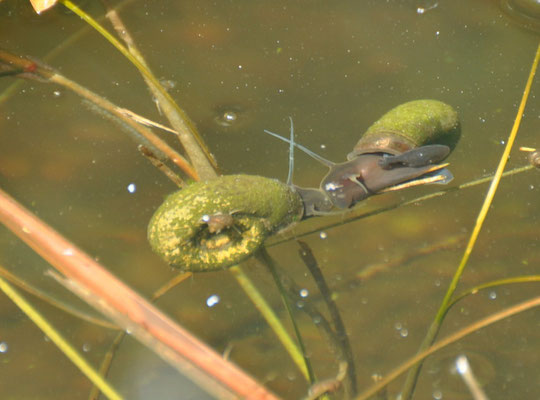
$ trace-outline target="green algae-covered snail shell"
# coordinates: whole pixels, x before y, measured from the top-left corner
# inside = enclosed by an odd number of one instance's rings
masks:
[[[529,154],[529,160],[532,166],[537,167],[535,168],[540,168],[540,151],[538,150],[537,150]]]
[[[148,227],[148,238],[153,250],[170,265],[188,271],[210,271],[224,268],[244,260],[260,247],[268,236],[301,219],[303,211],[303,204],[298,194],[290,187],[276,180],[259,176],[241,175],[227,175],[208,181],[194,183],[183,189],[168,196],[152,217]],[[212,226],[207,222],[215,218],[227,222],[217,226]]]
[[[399,154],[418,147],[430,144],[439,144],[448,146],[452,151],[460,139],[460,125],[456,111],[451,106],[436,100],[416,100],[399,105],[388,112],[368,128],[347,158],[351,160],[361,154],[381,152],[392,154]]]

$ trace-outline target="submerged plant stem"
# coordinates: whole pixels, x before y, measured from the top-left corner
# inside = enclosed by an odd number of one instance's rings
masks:
[[[116,352],[124,338],[127,335],[126,331],[121,331],[116,335],[107,352],[101,362],[99,371],[101,375],[105,377],[107,376],[113,361]],[[151,299],[152,303],[153,303],[169,290],[180,283],[192,276],[192,273],[189,272],[178,275],[159,288],[152,294]],[[98,400],[100,395],[99,388],[95,385],[94,385],[88,396],[88,400]]]
[[[84,253],[74,245],[19,204],[0,189],[0,222],[63,274],[66,278],[60,278],[68,287],[125,329],[129,329],[133,337],[149,347],[164,360],[199,384],[202,388],[220,398],[237,398],[249,395],[254,398],[275,399],[274,395],[234,365],[226,361],[219,355],[172,320],[114,276],[90,256]]]
[[[519,276],[488,282],[482,284],[469,289],[459,295],[452,300],[449,304],[447,309],[449,310],[452,307],[467,296],[476,294],[478,291],[494,287],[502,286],[506,286],[510,284],[540,282],[540,275],[533,275],[529,276]]]
[[[504,150],[478,216],[474,227],[460,263],[449,286],[444,298],[434,319],[419,349],[420,352],[428,348],[434,341],[439,331],[452,299],[454,293],[472,252],[488,212],[501,179],[511,150],[517,134],[530,91],[540,58],[540,43],[537,48],[536,53],[525,87],[515,120]],[[405,383],[402,393],[402,398],[408,400],[412,398],[417,379],[422,365],[419,363],[410,370]]]
[[[103,378],[65,338],[29,303],[6,281],[0,276],[0,288],[46,335],[69,359],[73,363],[77,366],[84,375],[92,382],[111,400],[121,400],[122,396],[107,382]]]
[[[95,20],[69,0],[58,0],[65,6],[94,28],[98,32],[128,59],[152,85],[165,113],[174,129],[178,132],[178,136],[192,163],[202,179],[210,179],[217,176],[214,169],[215,165],[212,157],[208,149],[194,125],[187,115],[176,103],[146,66]]]
[[[540,297],[536,297],[529,300],[507,308],[482,319],[461,329],[453,334],[439,341],[425,350],[420,352],[393,370],[386,374],[380,381],[357,396],[354,400],[367,400],[380,391],[405,372],[430,355],[443,348],[451,344],[456,342],[464,337],[481,329],[509,317],[533,308],[540,306]]]
[[[321,294],[330,314],[336,333],[339,344],[347,365],[347,369],[346,374],[348,378],[348,386],[351,396],[355,396],[357,391],[356,378],[356,371],[353,352],[349,341],[345,327],[338,308],[332,298],[331,291],[327,284],[315,258],[309,246],[304,242],[298,241],[300,248],[300,256],[310,272]]]
[[[55,307],[84,321],[109,329],[118,330],[118,326],[108,321],[81,311],[68,303],[65,303],[59,300],[39,289],[31,285],[10,272],[0,265],[0,277],[2,277],[24,291]]]
[[[326,231],[352,222],[381,214],[395,209],[433,199],[457,191],[478,186],[491,181],[494,175],[491,175],[473,180],[457,186],[447,188],[408,200],[401,201],[391,205],[361,213],[356,213],[354,210],[349,213],[351,214],[336,222],[324,223],[314,228],[304,232],[297,233],[293,236],[280,239],[266,245],[267,247],[271,247],[294,240],[296,240],[315,233],[319,233],[322,229]],[[521,167],[517,167],[511,170],[504,172],[502,176],[506,177],[533,170],[535,167],[531,165],[526,165]]]
[[[278,272],[274,262],[264,247],[263,246],[257,255],[259,259],[268,269],[271,274],[278,289],[285,308],[290,318],[298,343],[300,352],[301,351],[305,366],[309,376],[309,381],[312,385],[316,380],[312,366],[306,354],[306,348],[296,321],[289,301],[287,298],[286,292],[281,282],[281,278]]]
[[[301,352],[275,314],[269,305],[243,271],[239,265],[233,265],[229,270],[247,295],[270,326],[306,380],[309,382],[310,378],[309,372],[304,362],[304,358]]]
[[[0,49],[0,66],[11,65],[24,68],[25,72],[20,74],[20,77],[47,83],[55,83],[72,91],[91,104],[96,106],[96,110],[110,118],[120,121],[127,126],[131,130],[135,131],[154,147],[160,153],[162,153],[180,168],[185,174],[194,179],[198,178],[197,172],[193,168],[186,159],[157,136],[148,128],[139,124],[126,114],[125,109],[117,106],[108,100],[62,75],[44,63],[15,55]]]

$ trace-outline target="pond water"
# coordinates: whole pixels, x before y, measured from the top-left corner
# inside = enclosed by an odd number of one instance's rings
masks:
[[[296,140],[330,160],[343,162],[365,129],[392,107],[411,100],[433,97],[456,108],[462,124],[462,139],[448,160],[455,178],[453,186],[485,176],[495,169],[514,119],[538,42],[538,33],[503,13],[497,1],[372,0],[332,2],[314,1],[198,1],[125,2],[120,13],[156,75],[175,84],[170,92],[196,124],[224,173],[243,173],[287,179],[287,145],[263,133],[264,129],[287,135],[290,115],[294,119]],[[66,89],[42,83],[24,81],[9,98],[0,98],[0,186],[145,296],[176,274],[151,251],[145,237],[149,217],[174,186],[137,152],[136,145],[117,125],[97,114]],[[323,227],[344,217],[315,218],[297,225],[293,233],[316,231],[302,238],[312,248],[339,307],[354,353],[359,388],[364,388],[415,353],[432,320],[458,264],[488,186],[481,185],[330,228]],[[308,386],[271,331],[227,271],[197,274],[159,300],[158,306],[219,352],[227,351],[231,359],[284,399],[302,398]],[[0,3],[0,48],[41,59],[56,50],[47,62],[67,76],[123,107],[164,123],[137,71],[97,34],[85,28],[81,19],[58,8],[37,17],[25,3],[6,0]],[[470,399],[466,385],[450,371],[456,355],[467,354],[490,399],[540,398],[536,355],[540,350],[537,309],[484,329],[428,359],[418,382],[416,399]],[[532,170],[503,180],[458,291],[496,279],[538,273],[540,265],[540,174]],[[8,348],[0,354],[0,385],[5,398],[87,398],[91,385],[6,297],[0,297],[0,341]],[[133,340],[121,345],[109,378],[129,399],[205,397],[176,377],[175,372]],[[49,266],[4,228],[0,226],[0,265],[62,301],[86,310],[85,306],[43,274]],[[537,283],[502,286],[465,299],[447,315],[441,336],[538,293]],[[97,366],[116,333],[81,321],[35,298],[30,299]],[[325,310],[316,288],[298,254],[298,244],[281,236],[270,240],[269,252],[305,292],[305,301]],[[336,356],[308,317],[298,309],[297,318],[317,377],[326,378],[337,374]],[[540,117],[539,86],[537,77],[508,167],[528,163],[519,146],[540,147],[538,133]],[[317,187],[327,168],[297,151],[293,181],[300,186]],[[267,270],[251,263],[245,269],[288,326],[279,294]],[[434,185],[369,198],[356,209],[367,212],[441,189]],[[82,6],[96,17],[105,13],[96,1]],[[389,385],[390,396],[399,392],[402,380]],[[14,78],[0,78],[2,91],[14,83]],[[179,148],[169,133],[161,135]],[[76,40],[57,48],[75,34]]]

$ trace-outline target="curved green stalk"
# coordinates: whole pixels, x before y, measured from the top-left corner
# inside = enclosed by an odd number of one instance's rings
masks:
[[[106,381],[103,378],[61,334],[29,303],[7,281],[0,277],[0,289],[42,330],[51,340],[81,371],[91,381],[111,400],[121,400],[122,396]]]
[[[304,342],[298,326],[284,287],[282,283],[282,280],[273,260],[264,247],[257,253],[259,260],[267,267],[272,276],[280,294],[282,301],[291,321],[298,343],[299,350],[302,355],[304,366],[308,373],[310,384],[314,384],[316,380],[314,372],[306,352],[306,350]]]
[[[239,265],[233,265],[229,270],[243,289],[258,310],[270,326],[306,380],[309,381],[310,375],[304,361],[304,357],[279,320],[276,315],[266,301],[248,278]]]
[[[420,347],[419,352],[428,348],[434,341],[438,333],[449,305],[474,247],[490,207],[499,184],[511,150],[516,137],[538,64],[540,60],[540,45],[539,43],[531,68],[516,117],[510,134],[496,171],[485,198],[469,240],[460,263],[449,286],[437,313]],[[421,362],[410,370],[402,392],[402,398],[407,400],[411,399],[421,367]]]
[[[95,20],[69,0],[58,0],[62,4],[77,15],[91,26],[98,32],[129,60],[152,85],[156,88],[159,93],[174,109],[178,117],[171,121],[183,145],[191,160],[202,179],[210,179],[216,176],[214,169],[213,159],[201,136],[197,131],[193,123],[182,109],[176,104],[172,98],[146,66],[142,63],[124,46]],[[194,137],[196,144],[191,142],[190,137]]]
[[[521,276],[503,279],[493,281],[484,283],[480,285],[473,287],[460,294],[455,298],[448,304],[447,311],[457,303],[466,297],[470,295],[476,294],[478,291],[486,289],[500,286],[504,286],[509,284],[524,283],[536,282],[540,282],[540,275],[532,275],[528,276]]]
[[[491,181],[494,175],[490,175],[485,177],[480,178],[464,183],[460,185],[451,187],[414,198],[409,200],[405,200],[380,208],[366,212],[358,213],[353,210],[349,212],[344,212],[344,217],[335,222],[325,223],[318,225],[314,228],[303,232],[295,232],[294,237],[286,237],[282,239],[275,240],[265,246],[272,247],[292,240],[296,240],[312,234],[318,233],[322,230],[326,231],[343,225],[352,222],[384,213],[404,206],[413,205],[457,191],[474,187]],[[535,168],[533,165],[524,165],[526,166],[517,167],[511,170],[504,172],[502,176],[506,177],[529,171]]]
[[[430,355],[447,346],[456,342],[466,336],[476,332],[483,328],[491,325],[504,319],[533,308],[540,306],[540,297],[535,297],[531,299],[507,308],[479,320],[467,326],[439,341],[430,347],[424,350],[419,352],[399,366],[386,374],[381,380],[364,391],[353,400],[366,400],[370,399],[375,395],[379,393],[390,383],[402,374],[416,365]]]

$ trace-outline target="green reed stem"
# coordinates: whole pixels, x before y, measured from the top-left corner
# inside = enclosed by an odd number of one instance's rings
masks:
[[[183,145],[201,179],[211,179],[217,176],[212,164],[213,159],[199,134],[185,112],[178,106],[145,65],[96,21],[69,0],[58,0],[65,6],[81,18],[107,39],[110,43],[126,57],[157,90],[163,99],[175,109],[178,118],[170,119],[171,124],[178,132]],[[302,356],[268,305],[252,283],[239,266],[229,268],[237,280],[244,289],[246,293],[265,317],[297,364],[305,377],[309,380],[309,374],[302,360]],[[198,145],[192,145],[189,137],[194,137]],[[201,156],[201,149],[204,156]]]
[[[326,231],[352,222],[381,214],[396,209],[406,206],[416,204],[452,193],[457,191],[474,187],[492,181],[494,174],[490,175],[467,182],[460,185],[447,188],[408,200],[401,201],[391,205],[360,213],[354,211],[344,212],[348,215],[334,222],[325,222],[310,230],[303,232],[295,232],[294,236],[276,240],[266,245],[266,247],[272,247],[292,240],[296,240],[312,234],[318,233],[322,230]],[[502,176],[506,177],[529,171],[536,168],[529,164],[504,172]]]
[[[216,175],[212,157],[202,138],[187,115],[176,103],[146,66],[142,63],[124,46],[94,19],[74,4],[69,0],[58,0],[62,4],[77,15],[91,26],[125,56],[156,89],[161,96],[175,111],[177,117],[170,118],[170,122],[178,133],[178,136],[182,143],[194,166],[200,175],[202,179],[213,179]],[[191,138],[195,139],[194,143]]]
[[[36,297],[52,306],[57,308],[82,320],[108,329],[118,330],[119,327],[109,321],[79,310],[74,306],[68,303],[65,303],[61,301],[23,280],[18,277],[0,265],[0,276],[23,291]]]
[[[294,314],[281,279],[274,262],[264,247],[263,246],[257,255],[259,259],[268,269],[272,276],[280,294],[282,301],[291,321],[298,343],[299,349],[302,354],[304,364],[309,375],[309,381],[312,385],[316,380],[314,372],[308,357],[307,356],[305,345],[302,336],[295,319]]]
[[[302,260],[310,272],[322,296],[331,317],[339,344],[347,365],[348,388],[351,396],[355,396],[357,391],[356,376],[356,369],[354,360],[354,356],[341,315],[337,306],[332,297],[332,292],[328,286],[316,259],[308,244],[301,241],[296,241],[300,247],[299,253]]]
[[[502,279],[484,283],[480,285],[471,288],[460,294],[451,301],[448,306],[447,310],[448,310],[461,300],[467,296],[476,294],[478,291],[490,288],[501,286],[505,286],[510,284],[525,283],[536,282],[540,282],[540,275],[531,275],[529,276],[520,276]]]
[[[538,306],[540,306],[540,297],[535,297],[531,299],[507,308],[481,319],[440,340],[432,346],[425,350],[418,353],[391,371],[385,374],[381,380],[367,389],[357,396],[354,400],[366,400],[370,399],[375,395],[383,390],[386,386],[397,378],[402,374],[416,365],[421,361],[430,355],[447,346],[458,341],[464,337],[502,320]]]
[[[310,374],[305,364],[303,355],[289,335],[281,322],[266,301],[245,274],[239,265],[236,265],[229,268],[229,270],[234,277],[274,332],[299,369],[306,380],[310,381]]]
[[[34,324],[38,326],[65,355],[79,368],[81,372],[111,400],[121,400],[122,396],[106,381],[103,378],[65,338],[44,318],[40,314],[31,304],[27,302],[25,298],[19,294],[17,290],[10,285],[7,281],[0,277],[0,289],[31,319]]]
[[[419,349],[419,352],[426,350],[434,341],[439,331],[450,304],[453,295],[474,247],[490,207],[499,184],[511,150],[517,134],[540,58],[540,45],[539,43],[531,68],[516,117],[510,134],[496,171],[485,198],[469,240],[460,263],[449,286],[433,322],[430,326],[426,335]],[[403,389],[401,398],[407,400],[411,399],[422,364],[420,363],[410,369]]]

